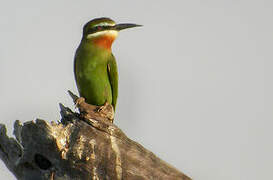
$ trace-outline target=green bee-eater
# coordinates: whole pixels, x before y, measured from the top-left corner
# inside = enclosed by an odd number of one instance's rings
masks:
[[[74,63],[74,72],[78,90],[81,97],[85,98],[85,101],[90,104],[100,106],[104,105],[107,103],[111,104],[115,110],[118,94],[118,75],[117,66],[115,58],[112,53],[111,47],[113,42],[116,38],[119,31],[125,29],[140,26],[135,24],[117,24],[112,20],[108,18],[98,18],[90,21],[84,25],[83,30],[83,34],[81,42],[76,52]]]

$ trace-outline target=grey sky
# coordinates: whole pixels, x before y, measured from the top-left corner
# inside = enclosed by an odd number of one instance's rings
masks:
[[[47,120],[59,120],[58,103],[61,102],[73,108],[71,100],[65,92],[69,89],[77,93],[73,73],[73,61],[74,53],[80,41],[83,24],[93,18],[103,16],[110,17],[117,22],[141,24],[145,27],[122,31],[113,46],[113,52],[117,59],[120,77],[119,96],[117,108],[116,123],[128,136],[153,152],[161,158],[197,180],[244,180],[273,179],[272,169],[273,155],[272,131],[273,107],[272,64],[273,56],[273,0],[252,0],[226,1],[222,0],[188,1],[175,0],[169,1],[149,1],[145,0],[131,1],[120,0],[110,1],[103,0],[99,1],[84,0],[80,1],[65,0],[53,1],[39,1],[35,0],[13,1],[2,0],[0,8],[0,85],[0,121],[8,126],[10,135],[13,122],[17,119],[24,121],[40,118]],[[15,179],[0,162],[0,179],[10,180]]]

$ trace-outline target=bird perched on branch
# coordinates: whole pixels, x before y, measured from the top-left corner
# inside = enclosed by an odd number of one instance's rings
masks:
[[[111,104],[115,110],[117,101],[118,93],[118,73],[117,66],[115,58],[112,53],[111,47],[119,32],[124,29],[136,27],[141,26],[136,24],[117,24],[109,18],[98,18],[90,21],[84,25],[83,30],[83,34],[81,42],[76,52],[74,63],[74,72],[78,90],[80,94],[80,96],[84,98],[87,103],[98,106],[105,106]]]

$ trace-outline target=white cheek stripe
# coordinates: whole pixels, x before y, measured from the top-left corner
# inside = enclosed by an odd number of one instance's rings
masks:
[[[118,31],[114,30],[106,30],[104,31],[100,31],[95,33],[89,34],[87,35],[87,39],[89,39],[100,36],[105,35],[114,36],[112,37],[117,37],[118,33]]]

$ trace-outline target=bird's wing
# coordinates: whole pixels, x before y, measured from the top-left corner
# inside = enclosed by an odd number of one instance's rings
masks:
[[[115,111],[116,104],[117,102],[118,92],[118,73],[116,61],[114,56],[112,55],[108,62],[107,68],[108,72],[108,75],[110,82],[112,90],[112,104]]]

